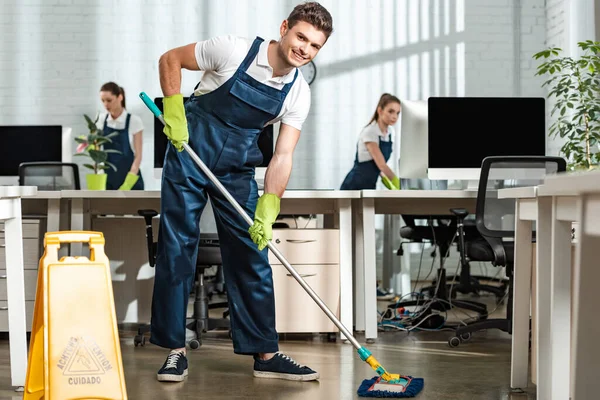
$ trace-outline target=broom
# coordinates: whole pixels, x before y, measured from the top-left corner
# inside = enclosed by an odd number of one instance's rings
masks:
[[[339,320],[271,242],[270,240],[266,245],[329,318],[334,323],[357,350],[359,357],[373,368],[379,374],[373,378],[363,381],[357,392],[359,396],[368,397],[392,397],[397,398],[414,397],[421,391],[424,385],[424,379],[396,374],[390,374],[375,358],[368,349],[362,346]],[[183,147],[193,160],[251,227],[253,225],[253,221],[187,143],[183,142]],[[165,123],[162,113],[144,91],[138,95],[150,110],[164,125]]]

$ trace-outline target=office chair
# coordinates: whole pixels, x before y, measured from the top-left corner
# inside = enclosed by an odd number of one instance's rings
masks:
[[[411,242],[420,242],[427,241],[435,245],[440,257],[437,275],[433,285],[423,288],[420,293],[428,292],[432,300],[424,300],[420,299],[397,302],[388,305],[388,309],[396,309],[404,307],[426,306],[423,316],[428,316],[430,311],[449,311],[453,306],[476,312],[484,319],[487,315],[487,306],[479,302],[464,300],[449,300],[458,289],[447,283],[446,273],[444,262],[448,256],[450,248],[454,242],[457,235],[458,227],[456,219],[449,215],[401,215],[406,224],[400,230],[401,237]],[[416,220],[426,220],[428,225],[417,225]],[[402,244],[407,243],[403,241],[396,255],[403,255]],[[435,256],[435,248],[432,252],[432,257]],[[452,293],[447,291],[452,286]]]
[[[508,279],[502,281],[500,286],[487,285],[479,283],[490,278],[478,275],[471,275],[469,260],[462,249],[460,237],[479,235],[475,225],[464,220],[468,215],[457,215],[454,211],[451,215],[403,215],[402,217],[406,224],[400,230],[400,236],[408,241],[402,243],[396,255],[403,255],[402,244],[410,242],[421,242],[425,241],[433,244],[437,247],[431,252],[431,258],[436,256],[436,248],[440,259],[440,267],[437,273],[437,277],[433,280],[432,285],[421,288],[420,293],[428,292],[429,296],[434,296],[437,288],[439,296],[438,280],[442,279],[440,285],[446,288],[444,294],[449,290],[452,298],[456,297],[457,292],[464,294],[474,294],[478,296],[480,291],[486,291],[492,293],[499,299],[503,298],[508,286]],[[443,274],[444,261],[449,255],[449,249],[456,242],[460,257],[461,272],[459,276]],[[416,225],[416,220],[426,220],[428,225]]]
[[[18,170],[20,186],[35,186],[40,190],[81,190],[78,165],[74,163],[52,162],[24,162],[20,164]]]
[[[464,251],[471,261],[491,262],[495,266],[500,267],[505,266],[509,281],[506,318],[479,320],[469,324],[459,326],[456,330],[455,335],[448,340],[450,347],[456,347],[462,342],[469,340],[473,332],[494,328],[512,334],[512,313],[514,257],[515,199],[497,199],[497,189],[516,187],[537,186],[543,182],[545,175],[566,171],[566,162],[563,158],[547,156],[495,156],[485,158],[482,163],[478,192],[476,210],[476,227],[481,237],[466,237]],[[453,209],[454,213],[458,215],[466,215],[466,209]]]
[[[219,286],[224,287],[222,279],[222,263],[218,237],[216,234],[201,234],[196,265],[196,278],[193,293],[195,293],[193,311],[193,315],[189,318],[186,327],[196,333],[196,338],[189,341],[190,348],[197,349],[202,345],[201,335],[208,331],[222,328],[230,330],[230,323],[228,318],[229,310],[224,311],[222,318],[209,318],[209,309],[228,308],[228,302],[208,303],[214,292],[224,292],[224,289],[218,290]],[[150,267],[155,267],[157,244],[153,239],[152,218],[159,214],[153,210],[142,209],[137,212],[145,219],[148,256]],[[134,346],[145,345],[145,333],[150,332],[150,325],[144,325],[138,329],[138,333],[134,338]],[[213,266],[218,266],[216,281],[212,283],[205,280],[205,270]],[[231,339],[231,330],[229,334]]]

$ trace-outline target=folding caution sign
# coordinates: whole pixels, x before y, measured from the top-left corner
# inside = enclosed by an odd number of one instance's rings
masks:
[[[24,400],[42,399],[46,400],[65,399],[127,399],[115,309],[109,261],[104,252],[105,241],[102,233],[82,231],[46,232],[44,240],[44,254],[40,261],[28,365],[24,394]],[[58,251],[61,244],[83,242],[89,245],[90,257],[64,257],[58,260]]]

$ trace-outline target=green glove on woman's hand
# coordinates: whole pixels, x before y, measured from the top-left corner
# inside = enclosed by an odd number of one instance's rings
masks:
[[[128,172],[128,173],[124,181],[118,190],[131,190],[134,185],[135,185],[139,178],[139,175]]]
[[[269,193],[264,193],[259,199],[256,207],[253,225],[248,229],[252,240],[258,247],[261,252],[272,238],[272,226],[280,212],[280,200],[277,195]]]
[[[188,143],[189,135],[187,122],[182,94],[177,94],[175,95],[163,97],[163,117],[165,122],[165,126],[163,130],[164,134],[169,138],[171,142],[177,149],[179,151],[183,151],[183,142]]]
[[[386,177],[388,176],[383,175],[381,178],[382,182],[388,189],[393,190],[400,190],[400,183],[399,178],[395,176],[392,180],[388,180],[390,179]]]

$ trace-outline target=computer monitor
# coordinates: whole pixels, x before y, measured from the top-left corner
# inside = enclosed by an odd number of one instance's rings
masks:
[[[432,97],[428,101],[428,178],[435,179],[478,181],[480,174],[480,167],[483,159],[488,156],[546,155],[546,120],[545,99],[540,97]]]
[[[18,169],[20,164],[24,162],[49,161],[63,161],[63,149],[66,145],[63,135],[63,127],[60,125],[6,125],[0,127],[0,185],[18,185]]]
[[[427,173],[428,167],[427,161],[428,143],[428,108],[427,101],[410,101],[404,100],[401,107],[400,140],[400,152],[398,174],[399,178],[404,179],[428,179]]]
[[[269,125],[263,129],[258,139],[258,146],[263,156],[263,161],[256,169],[256,180],[261,184],[265,174],[266,168],[271,160],[274,152],[274,125]],[[154,122],[154,176],[159,180],[162,176],[162,169],[168,141],[167,137],[163,134],[163,124],[155,117]],[[161,111],[163,111],[163,97],[155,97],[154,102]],[[184,102],[188,100],[188,97],[184,97]]]

